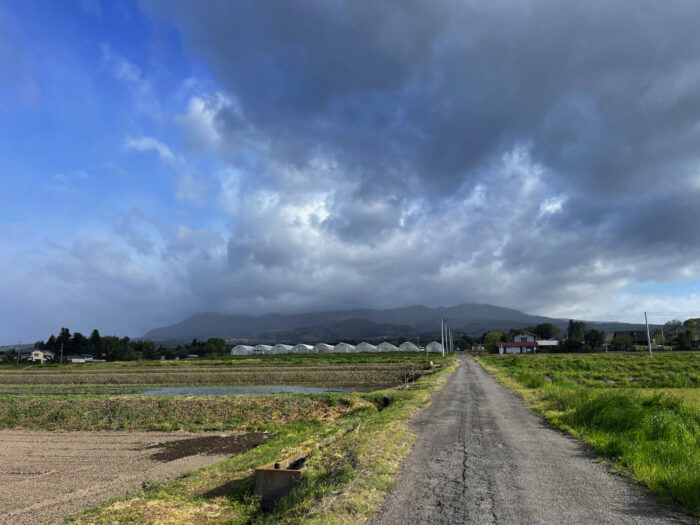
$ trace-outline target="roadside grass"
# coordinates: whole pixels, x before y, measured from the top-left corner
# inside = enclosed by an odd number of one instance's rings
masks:
[[[691,353],[677,354],[658,354],[653,357],[634,355],[597,354],[591,355],[484,356],[476,357],[480,364],[503,384],[518,393],[550,424],[584,440],[600,457],[610,460],[620,469],[662,496],[664,501],[678,503],[688,511],[700,517],[700,395],[697,388],[687,388],[688,384],[697,385],[700,379],[699,356]]]
[[[165,483],[149,485],[142,491],[87,511],[68,521],[77,524],[101,524],[126,522],[145,522],[172,523],[176,522],[250,524],[277,523],[316,523],[331,524],[359,523],[377,512],[385,494],[392,488],[401,461],[409,451],[414,437],[408,426],[408,420],[415,411],[428,403],[430,394],[442,385],[448,372],[455,368],[455,358],[448,358],[444,366],[434,374],[423,376],[405,387],[374,392],[338,395],[300,396],[320,400],[326,398],[331,405],[344,407],[338,417],[322,420],[317,418],[280,423],[274,419],[256,425],[256,429],[270,432],[273,436],[258,447],[218,464]],[[300,486],[268,512],[262,512],[259,500],[252,495],[254,467],[299,453],[309,453]]]

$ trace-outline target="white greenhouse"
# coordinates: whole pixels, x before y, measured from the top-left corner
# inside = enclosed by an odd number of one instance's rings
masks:
[[[334,351],[334,347],[325,343],[317,343],[313,348],[314,353],[333,353]]]
[[[292,348],[292,352],[295,353],[314,353],[314,348],[312,345],[304,344],[297,344]]]
[[[249,355],[253,354],[254,349],[252,346],[244,345],[237,345],[233,347],[231,351],[231,355]]]
[[[254,347],[253,353],[256,354],[271,354],[272,352],[272,346],[263,344],[259,344]]]
[[[272,353],[277,354],[284,354],[291,353],[293,349],[293,345],[281,344],[275,344],[272,349]]]
[[[419,352],[419,348],[413,343],[408,341],[406,341],[399,346],[400,351],[407,352]]]
[[[362,342],[355,347],[355,351],[358,352],[377,352],[377,348],[376,346],[366,342]]]
[[[435,341],[433,341],[426,346],[426,350],[429,352],[434,353],[442,353],[443,349],[442,344]]]
[[[356,347],[352,345],[342,342],[334,346],[335,347],[334,352],[337,353],[353,353],[356,351]]]
[[[380,352],[395,352],[399,351],[399,348],[392,344],[387,342],[383,342],[378,345],[377,350]]]

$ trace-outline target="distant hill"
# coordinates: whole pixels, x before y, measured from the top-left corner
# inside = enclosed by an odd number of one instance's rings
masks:
[[[423,306],[416,306],[380,310],[368,309],[316,312],[288,315],[274,313],[258,316],[229,315],[216,313],[199,313],[173,325],[152,329],[143,336],[156,341],[203,339],[211,337],[256,340],[268,342],[290,342],[333,341],[345,339],[370,339],[425,336],[439,337],[440,317],[446,318],[454,332],[479,335],[488,330],[507,330],[526,327],[549,322],[565,331],[569,319],[558,319],[526,314],[517,310],[486,304],[461,304],[456,306],[431,308]],[[619,323],[607,323],[608,329],[641,326]],[[602,323],[589,323],[589,327],[602,328]]]

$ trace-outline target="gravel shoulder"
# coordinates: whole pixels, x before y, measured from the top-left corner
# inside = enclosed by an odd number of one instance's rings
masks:
[[[611,472],[607,465],[599,463],[594,455],[580,442],[548,427],[543,421],[528,411],[521,400],[501,386],[471,358],[465,357],[440,392],[435,395],[432,403],[413,423],[417,438],[413,449],[404,464],[395,488],[388,497],[380,515],[372,522],[378,525],[422,523],[525,524],[575,523],[580,524],[662,524],[695,523],[695,519],[660,506],[655,495],[626,477]]]
[[[188,471],[202,468],[221,461],[258,445],[264,436],[260,434],[228,432],[224,434],[161,433],[157,432],[63,432],[0,430],[0,525],[19,525],[49,522],[61,523],[66,517],[116,496],[139,490],[145,481],[163,481]]]

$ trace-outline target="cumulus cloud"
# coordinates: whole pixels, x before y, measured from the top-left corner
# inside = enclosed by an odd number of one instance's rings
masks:
[[[493,2],[370,2],[304,0],[290,5],[252,1],[193,3],[185,1],[144,0],[142,9],[159,23],[174,25],[187,54],[206,64],[208,81],[187,80],[171,118],[181,139],[176,148],[151,135],[126,137],[126,150],[153,151],[174,170],[173,193],[177,200],[193,202],[209,212],[205,220],[158,226],[138,214],[123,218],[110,244],[82,241],[63,253],[65,278],[87,275],[130,288],[145,284],[147,303],[173,322],[182,310],[172,306],[174,299],[197,309],[249,313],[342,307],[487,302],[555,316],[617,317],[633,309],[671,309],[674,300],[663,294],[634,294],[629,287],[641,282],[692,282],[700,277],[700,187],[699,181],[700,35],[696,27],[700,5],[595,1],[564,5],[542,0]],[[150,85],[145,72],[106,46],[102,60],[115,77],[139,94]],[[675,297],[683,309],[700,309],[696,294]],[[74,255],[87,247],[105,255],[83,263]]]
[[[176,25],[186,46],[204,59],[222,88],[207,99],[193,98],[177,123],[193,148],[216,144],[216,155],[235,175],[223,178],[223,209],[234,217],[229,244],[229,266],[220,277],[231,292],[241,286],[271,308],[328,305],[341,298],[347,304],[449,303],[472,300],[493,302],[558,315],[615,313],[599,301],[602,289],[612,294],[636,279],[674,280],[698,275],[687,259],[697,257],[699,130],[695,117],[700,106],[698,36],[692,21],[698,6],[639,5],[628,2],[592,2],[564,7],[541,1],[499,3],[411,2],[302,2],[289,7],[255,2],[193,6],[189,2],[146,1],[146,12]],[[230,93],[239,108],[234,114],[220,102],[220,92]],[[302,220],[296,210],[319,209],[324,213]]]

